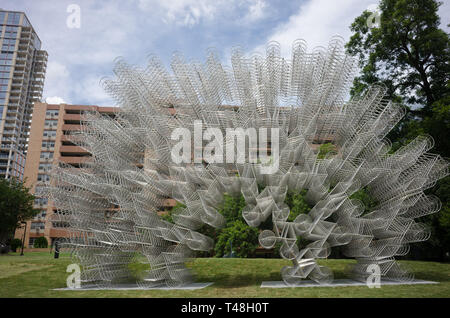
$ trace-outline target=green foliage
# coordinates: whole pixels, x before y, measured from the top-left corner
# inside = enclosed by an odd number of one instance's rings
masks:
[[[425,114],[429,112],[433,103],[449,93],[448,87],[444,86],[450,80],[450,55],[448,34],[439,28],[440,19],[437,13],[440,3],[433,0],[381,0],[379,6],[381,13],[379,26],[374,28],[367,27],[367,21],[371,13],[366,11],[354,20],[350,28],[353,34],[346,46],[348,53],[357,57],[362,71],[360,76],[356,78],[351,92],[352,96],[358,96],[367,90],[368,86],[375,83],[383,83],[387,87],[390,98],[396,101],[402,101],[410,105],[420,104],[425,106],[416,113]],[[399,96],[407,96],[405,99]]]
[[[33,246],[35,247],[33,248],[46,248],[48,247],[48,243],[47,239],[43,236],[42,237],[38,237],[34,242]]]
[[[438,259],[442,261],[448,261],[449,259],[448,252],[449,254],[450,240],[450,176],[446,177],[446,178],[439,180],[433,188],[426,191],[426,193],[436,195],[441,200],[442,204],[441,210],[437,213],[420,218],[419,221],[422,222],[430,228],[431,232],[431,237],[429,241],[421,242],[414,250],[416,258]]]
[[[305,196],[307,191],[303,189],[300,193],[296,192],[290,191],[286,194],[285,203],[289,206],[290,210],[290,215],[289,213],[288,221],[290,222],[294,221],[296,217],[300,214],[308,214],[312,207],[306,202]]]
[[[353,33],[346,47],[348,53],[358,58],[361,73],[354,81],[350,96],[355,97],[363,95],[371,84],[381,83],[385,85],[390,99],[404,104],[408,110],[406,115],[387,136],[392,142],[391,154],[420,135],[427,134],[432,136],[435,142],[434,152],[446,157],[450,157],[450,41],[449,34],[440,29],[440,19],[437,12],[441,3],[434,0],[381,0],[379,6],[381,13],[379,27],[369,29],[367,20],[371,13],[366,11],[354,20],[350,28]],[[426,191],[427,194],[438,195],[443,205],[439,213],[423,217],[420,221],[431,227],[432,235],[429,241],[411,245],[411,254],[418,258],[437,258],[444,260],[449,251],[450,193],[449,178],[439,181],[435,187]],[[353,196],[362,200],[368,212],[372,204],[362,191]]]
[[[218,211],[225,217],[227,224],[234,222],[238,220],[245,222],[242,216],[242,211],[246,204],[243,194],[237,197],[232,196],[225,193],[223,202],[220,207]]]
[[[14,234],[15,229],[20,226],[20,222],[28,220],[39,213],[39,209],[34,209],[33,205],[35,197],[29,193],[29,189],[25,187],[23,183],[13,178],[14,179],[0,179],[0,242],[7,242]]]
[[[433,105],[431,112],[431,116],[425,118],[422,126],[424,131],[429,134],[434,138],[435,144],[433,151],[437,152],[445,157],[450,157],[450,93],[448,95],[437,101]],[[450,86],[450,82],[449,82],[447,86]]]
[[[369,213],[370,212],[378,205],[378,201],[376,200],[368,193],[367,188],[362,188],[354,193],[348,198],[351,199],[357,199],[361,201],[363,203],[365,210],[363,214]]]
[[[330,153],[332,154],[336,152],[336,147],[331,143],[326,143],[321,145],[320,144],[319,150],[318,159],[324,159],[328,153]]]
[[[249,226],[240,220],[236,220],[228,223],[227,227],[222,230],[221,231],[217,238],[217,241],[214,249],[217,257],[221,257],[226,254],[230,252],[230,243],[232,244],[233,250],[238,257],[247,257],[252,256],[259,244],[258,241],[258,236],[259,232],[258,229]]]
[[[22,246],[22,241],[20,239],[16,238],[12,240],[10,244],[12,252],[16,252],[17,248]]]
[[[450,244],[450,176],[438,181],[434,194],[438,196],[442,203],[442,208],[440,212],[436,215],[438,226],[436,227],[436,231],[441,240],[440,239],[442,246],[449,248]]]
[[[187,207],[183,204],[179,202],[177,202],[175,206],[170,209],[166,214],[161,215],[161,218],[171,223],[174,223],[173,219],[173,215],[174,215],[181,212],[182,210],[183,209]]]

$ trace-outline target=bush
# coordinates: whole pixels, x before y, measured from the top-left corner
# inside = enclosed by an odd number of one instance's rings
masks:
[[[174,215],[181,212],[186,206],[183,204],[179,202],[177,202],[175,206],[170,209],[167,213],[168,214],[161,215],[161,217],[162,219],[171,223],[174,223],[173,216]]]
[[[336,152],[336,146],[330,143],[326,143],[321,145],[320,144],[319,150],[318,159],[322,159],[326,158],[327,154],[334,155]]]
[[[244,258],[253,255],[255,251],[259,244],[258,240],[258,236],[259,232],[258,229],[251,227],[239,220],[229,223],[227,227],[222,230],[218,236],[217,242],[215,246],[215,257],[221,257],[229,252],[231,242],[234,251],[237,257],[242,257]]]
[[[237,198],[232,196],[225,193],[223,201],[221,205],[218,210],[224,217],[228,225],[238,220],[245,222],[242,216],[242,211],[246,205],[245,199],[241,193]]]
[[[48,242],[46,238],[44,237],[41,237],[37,238],[34,242],[33,246],[36,248],[47,248],[48,246]]]
[[[14,252],[16,252],[17,248],[22,246],[22,241],[20,239],[16,238],[12,240],[10,246],[11,246],[11,250]]]
[[[288,221],[290,222],[294,221],[297,216],[301,214],[307,214],[311,211],[312,206],[308,204],[305,198],[307,191],[303,190],[299,192],[289,191],[287,194],[285,199],[285,203],[289,206],[290,210],[290,215],[289,213]]]

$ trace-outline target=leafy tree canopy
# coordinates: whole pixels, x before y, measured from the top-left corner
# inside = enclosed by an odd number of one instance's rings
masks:
[[[6,242],[13,237],[15,229],[20,226],[20,223],[33,217],[39,213],[39,209],[34,209],[33,205],[35,197],[30,193],[28,188],[25,187],[23,183],[13,178],[14,179],[0,179],[0,242]]]
[[[351,92],[352,96],[357,96],[362,94],[370,84],[383,83],[387,86],[390,98],[411,105],[424,105],[415,113],[422,116],[430,114],[433,103],[449,93],[449,89],[446,85],[450,78],[450,64],[449,35],[439,28],[440,20],[437,12],[441,3],[433,0],[381,0],[379,5],[380,13],[380,22],[378,27],[369,28],[367,21],[371,13],[366,11],[356,18],[350,28],[353,34],[346,46],[348,53],[358,57],[360,66],[362,70],[360,75],[356,78]]]

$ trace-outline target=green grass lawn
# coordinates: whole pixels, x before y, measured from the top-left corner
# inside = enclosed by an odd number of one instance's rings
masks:
[[[54,259],[52,254],[43,252],[31,252],[21,257],[18,252],[0,256],[0,297],[188,297],[192,298],[201,297],[334,297],[450,297],[450,264],[433,262],[401,261],[412,269],[417,279],[437,281],[441,284],[425,285],[414,285],[384,286],[370,289],[366,286],[356,287],[338,287],[286,288],[280,289],[260,288],[261,282],[266,281],[281,280],[280,269],[290,262],[280,259],[242,259],[198,258],[187,265],[195,272],[197,282],[215,282],[211,286],[198,290],[176,290],[170,291],[158,290],[136,291],[55,291],[51,289],[65,287],[67,275],[66,270],[67,265],[73,262],[68,254],[62,254],[59,259]],[[329,267],[334,271],[335,278],[344,278],[344,270],[353,260],[337,260],[329,259],[318,262]]]

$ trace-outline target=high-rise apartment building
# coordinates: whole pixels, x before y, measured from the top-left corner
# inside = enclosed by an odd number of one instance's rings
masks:
[[[41,49],[41,42],[24,12],[6,11],[0,10],[0,140],[0,178],[16,177],[22,180],[24,169],[34,102],[39,101],[42,96],[48,54]]]
[[[91,156],[89,152],[71,142],[69,135],[80,129],[81,117],[84,112],[97,111],[104,115],[113,116],[119,108],[113,107],[105,107],[82,105],[51,104],[36,102],[34,106],[30,137],[24,175],[26,186],[31,189],[31,193],[36,194],[40,192],[38,187],[46,187],[50,181],[49,173],[53,166],[62,162],[71,166],[75,169],[84,163],[91,160]],[[25,233],[25,246],[33,246],[34,240],[39,237],[45,236],[50,245],[56,241],[68,237],[67,224],[61,215],[54,215],[60,213],[47,198],[37,196],[34,203],[34,208],[40,209],[40,213],[32,219],[27,222],[27,233]],[[22,239],[24,227],[16,230],[16,238]]]

